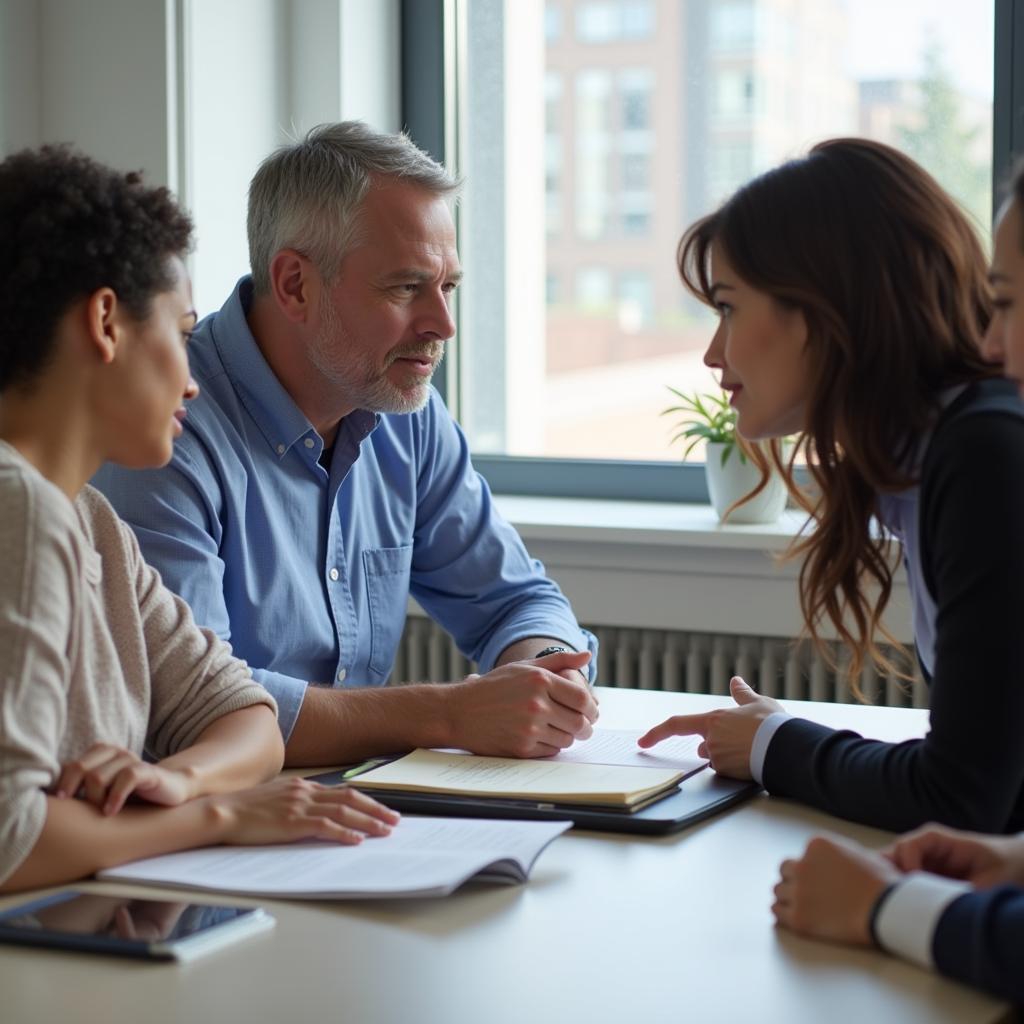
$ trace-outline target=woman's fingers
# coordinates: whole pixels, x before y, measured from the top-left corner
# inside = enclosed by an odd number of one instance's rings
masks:
[[[674,716],[653,727],[637,739],[638,745],[643,748],[648,748],[671,736],[698,734],[706,738],[712,713],[700,713]]]
[[[145,762],[131,751],[108,744],[97,744],[79,757],[63,766],[53,791],[58,798],[80,797],[100,808],[107,816],[118,813],[132,794],[166,804],[179,803],[188,797],[181,792],[180,778],[175,786],[175,774]]]
[[[344,845],[358,845],[365,839],[365,833],[342,825],[330,817],[324,816],[312,820],[308,835],[313,838],[334,842]]]
[[[391,825],[374,816],[353,809],[344,805],[336,804],[328,808],[325,816],[344,828],[371,836],[385,836],[391,833]]]
[[[106,762],[91,769],[85,773],[82,786],[85,798],[89,802],[100,808],[105,808],[109,798],[109,791],[115,780],[122,772],[132,770],[139,763],[133,755],[125,753],[119,756],[115,756]]]
[[[111,783],[107,792],[107,797],[103,807],[103,814],[112,815],[118,813],[132,793],[149,788],[152,784],[152,767],[143,763],[139,762],[121,768]]]
[[[105,744],[97,744],[73,760],[63,765],[55,787],[55,795],[61,798],[74,797],[82,787],[87,772],[109,760],[113,756],[124,752],[122,749]]]
[[[330,815],[335,822],[350,828],[355,828],[372,835],[385,835],[390,833],[392,826],[398,823],[400,815],[359,790],[348,787],[323,788],[316,796],[316,803],[332,808]]]
[[[327,787],[316,783],[293,780],[286,785],[293,801],[298,796],[301,808],[295,806],[294,801],[287,818],[292,829],[302,835],[352,844],[360,842],[366,836],[387,836],[400,819],[400,815],[363,792],[348,786]]]
[[[59,797],[73,797],[80,793],[85,800],[99,807],[103,807],[107,801],[108,791],[116,776],[125,769],[141,763],[136,755],[123,749],[104,745],[93,748],[81,757],[65,765],[58,780],[56,792]]]

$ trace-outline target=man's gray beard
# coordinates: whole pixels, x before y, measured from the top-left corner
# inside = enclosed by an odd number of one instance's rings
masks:
[[[367,359],[340,366],[335,362],[336,353],[345,349],[348,336],[341,328],[332,303],[325,307],[321,326],[308,352],[310,360],[319,372],[344,395],[347,405],[377,413],[413,413],[424,407],[428,403],[430,378],[425,379],[412,390],[404,391],[389,381],[385,375],[389,367],[380,375]]]

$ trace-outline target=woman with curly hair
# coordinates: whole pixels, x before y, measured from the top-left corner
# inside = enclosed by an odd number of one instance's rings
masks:
[[[814,146],[809,155],[758,177],[685,233],[678,251],[684,283],[721,316],[704,362],[720,371],[744,439],[770,440],[791,491],[811,514],[811,529],[795,541],[793,552],[804,557],[798,585],[806,629],[819,645],[828,627],[850,650],[850,676],[856,679],[867,660],[891,669],[876,641],[893,582],[892,535],[901,543],[913,605],[914,642],[930,687],[930,730],[926,738],[898,744],[878,742],[790,715],[737,678],[730,684],[737,706],[667,720],[640,740],[646,747],[673,733],[702,734],[702,751],[720,774],[757,779],[771,794],[790,797],[848,819],[898,831],[933,821],[992,833],[1024,829],[1024,633],[1015,626],[1024,592],[1024,403],[979,349],[993,313],[983,253],[970,222],[925,170],[894,149],[862,139],[837,139]],[[792,480],[796,454],[804,453],[815,496],[805,497]],[[797,434],[794,456],[782,467],[778,438]]]
[[[355,790],[330,790],[300,780],[266,783],[281,767],[284,754],[273,701],[221,640],[196,626],[188,609],[141,559],[135,537],[87,481],[106,459],[140,468],[168,462],[187,399],[197,394],[187,364],[186,343],[196,318],[184,263],[192,228],[165,188],[146,188],[136,174],[119,174],[63,147],[18,153],[0,163],[0,490],[0,797],[0,892],[61,883],[124,861],[203,844],[281,842],[309,836],[348,842],[386,833],[397,816]]]

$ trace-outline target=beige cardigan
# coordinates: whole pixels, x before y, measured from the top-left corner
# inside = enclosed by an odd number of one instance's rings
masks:
[[[277,709],[270,695],[252,679],[246,664],[232,656],[229,645],[195,624],[187,605],[163,586],[158,573],[143,561],[134,535],[97,491],[88,486],[73,503],[8,445],[0,441],[0,882],[10,876],[33,848],[46,821],[46,789],[56,781],[62,765],[99,741],[114,744],[160,759],[192,744],[206,727],[225,713],[260,703]]]

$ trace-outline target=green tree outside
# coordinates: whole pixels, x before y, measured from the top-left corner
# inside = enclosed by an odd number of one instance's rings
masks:
[[[908,154],[930,171],[944,188],[952,194],[974,218],[987,238],[992,215],[991,166],[975,158],[982,127],[964,125],[961,100],[945,62],[941,46],[934,38],[926,46],[923,54],[924,72],[919,83],[920,99],[920,122],[915,126],[905,125],[899,129],[900,146]]]

